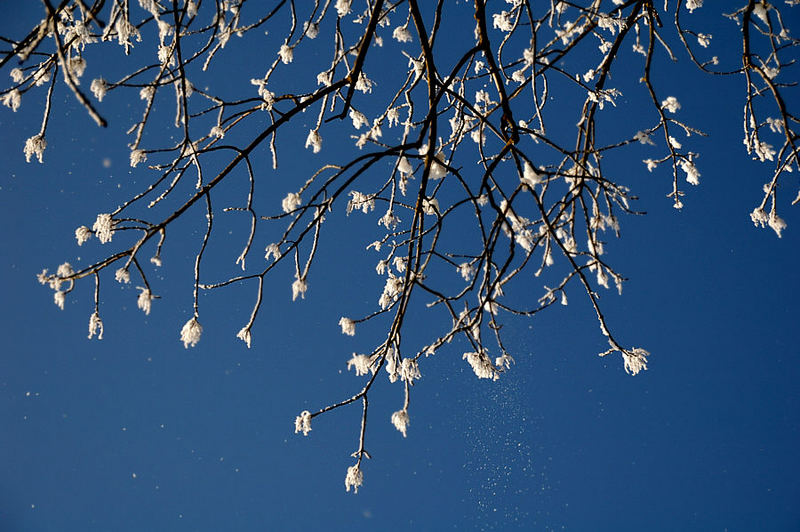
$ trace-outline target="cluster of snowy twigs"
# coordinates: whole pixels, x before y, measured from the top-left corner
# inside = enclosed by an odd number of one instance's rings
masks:
[[[680,97],[660,91],[652,77],[660,58],[692,62],[702,71],[743,80],[744,143],[747,153],[772,167],[762,199],[750,215],[755,224],[772,228],[779,237],[787,224],[777,215],[779,187],[786,173],[798,169],[798,123],[787,94],[794,86],[798,40],[788,31],[786,10],[796,17],[796,0],[777,5],[752,0],[703,6],[703,0],[494,0],[325,0],[256,2],[252,0],[44,0],[41,22],[1,38],[0,67],[6,74],[0,102],[15,112],[21,104],[42,106],[41,128],[23,144],[26,159],[44,161],[54,93],[65,89],[100,127],[107,127],[103,101],[118,94],[134,95],[142,111],[129,127],[130,166],[151,177],[146,188],[74,232],[78,246],[96,240],[110,250],[90,265],[75,271],[69,263],[39,275],[61,308],[77,282],[92,278],[96,288],[88,335],[102,337],[100,282],[139,283],[138,307],[149,314],[156,291],[151,278],[176,221],[192,209],[204,209],[207,221],[194,262],[193,315],[179,333],[186,348],[201,340],[201,293],[240,283],[253,287],[255,306],[237,336],[250,347],[266,281],[284,263],[293,269],[292,299],[305,297],[328,213],[339,209],[381,225],[384,237],[365,245],[380,257],[376,269],[386,283],[364,315],[339,318],[342,333],[353,336],[368,321],[385,328],[383,339],[346,363],[364,382],[352,396],[296,418],[296,431],[308,435],[314,417],[357,402],[363,411],[354,465],[347,470],[346,489],[362,485],[369,393],[382,369],[404,387],[404,401],[390,420],[405,437],[408,428],[411,385],[421,376],[420,363],[458,337],[469,348],[461,355],[479,378],[497,380],[514,362],[501,337],[504,316],[532,316],[553,304],[567,304],[566,286],[581,286],[610,347],[600,355],[619,353],[632,376],[647,368],[647,351],[618,343],[601,309],[597,290],[614,285],[621,292],[624,279],[604,255],[604,240],[619,231],[621,215],[634,212],[631,193],[603,158],[612,151],[627,150],[640,170],[671,175],[670,200],[680,210],[686,186],[700,184],[698,157],[683,137],[703,133],[681,113]],[[244,181],[241,204],[223,211],[250,219],[250,227],[228,279],[208,279],[200,275],[214,221],[222,212],[211,205],[218,185],[235,180]],[[620,134],[598,135],[604,107],[616,106],[621,93],[612,81],[633,80],[648,102]],[[258,150],[268,150],[275,170],[285,152],[302,144],[319,168],[298,183],[277,183],[253,161]],[[433,332],[425,346],[403,343],[404,320],[412,308],[445,314],[448,326]],[[210,76],[227,54],[244,52],[257,47],[246,82],[234,88]],[[714,57],[712,35],[696,23],[721,8],[742,39]],[[522,307],[505,297],[526,272],[527,283],[546,272],[555,281]],[[125,74],[108,80],[96,49],[116,47],[130,57]],[[177,141],[165,140],[156,124],[173,115]],[[352,150],[325,148],[345,130]],[[263,241],[264,226],[281,228],[275,241]],[[299,131],[298,121],[314,116],[312,127]],[[647,148],[658,155],[644,159],[635,151]]]

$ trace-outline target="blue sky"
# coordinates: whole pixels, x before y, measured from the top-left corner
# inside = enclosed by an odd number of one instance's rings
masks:
[[[404,440],[388,419],[402,404],[402,389],[382,381],[372,394],[364,485],[357,495],[344,492],[344,475],[358,442],[359,405],[316,418],[308,438],[293,434],[294,416],[353,394],[360,382],[345,366],[352,351],[363,352],[383,331],[366,329],[354,338],[340,335],[338,317],[374,304],[383,281],[373,273],[375,258],[363,250],[381,214],[343,216],[343,206],[331,215],[332,238],[324,244],[305,299],[291,303],[291,270],[276,271],[249,350],[234,336],[249,316],[253,293],[242,286],[201,296],[202,339],[196,348],[184,350],[178,331],[191,314],[191,260],[202,237],[203,211],[190,212],[180,237],[171,240],[153,290],[161,296],[148,317],[135,307],[135,287],[103,283],[104,340],[87,340],[87,322],[92,310],[92,286],[80,284],[61,312],[34,276],[65,261],[85,265],[105,251],[93,240],[78,249],[72,233],[146,185],[153,175],[143,168],[130,169],[124,132],[140,102],[110,95],[103,108],[112,127],[99,131],[60,85],[43,165],[24,163],[23,141],[38,131],[41,94],[26,99],[17,113],[1,108],[0,224],[6,228],[0,265],[3,347],[0,359],[0,530],[36,532],[54,530],[548,530],[795,530],[799,527],[800,361],[796,335],[800,215],[785,202],[797,190],[798,178],[786,180],[781,215],[789,224],[780,240],[770,229],[756,229],[747,215],[758,202],[767,167],[749,160],[741,144],[741,80],[705,79],[684,65],[664,64],[656,79],[680,99],[685,115],[712,136],[692,139],[700,153],[701,185],[688,190],[680,213],[671,207],[669,176],[643,168],[647,152],[631,151],[612,161],[648,215],[623,218],[621,239],[609,239],[606,249],[628,281],[622,296],[603,291],[601,301],[617,336],[652,353],[647,371],[633,378],[625,374],[619,356],[597,358],[605,345],[585,296],[571,291],[569,307],[554,307],[531,320],[510,320],[504,331],[517,364],[496,383],[477,380],[455,345],[426,360],[412,398],[409,434]],[[241,246],[243,219],[219,216],[209,273],[232,271]],[[318,164],[302,146],[306,135],[296,131],[278,173],[264,169],[263,178],[276,182],[275,207],[291,187],[283,182],[305,180],[304,164]],[[218,63],[223,76],[260,77],[253,58],[229,54]],[[641,95],[623,88],[624,101],[608,112],[609,132],[624,127]],[[708,17],[718,52],[725,53],[724,23]],[[532,276],[514,297],[540,297],[541,286]],[[237,196],[241,183],[219,192],[218,206]],[[424,335],[425,315],[413,315],[411,335]],[[350,141],[325,138],[333,151]],[[164,135],[173,121],[167,112]],[[260,260],[260,243],[251,260]]]

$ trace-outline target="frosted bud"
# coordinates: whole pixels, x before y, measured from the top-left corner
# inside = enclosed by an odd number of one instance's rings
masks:
[[[349,491],[352,486],[354,493],[357,493],[359,487],[363,486],[363,475],[358,464],[357,464],[348,468],[345,480],[346,491],[350,492]],[[339,0],[340,3],[344,0]]]
[[[622,352],[624,363],[625,371],[629,374],[634,376],[643,370],[647,370],[647,357],[649,356],[649,352],[640,348],[633,348],[630,352],[626,351]]]
[[[130,274],[127,269],[123,267],[116,270],[115,275],[115,280],[120,283],[129,284],[130,282]]]
[[[275,243],[270,243],[266,248],[265,259],[269,260],[271,256],[274,260],[278,260],[281,256],[280,247]]]
[[[180,334],[180,338],[183,343],[185,348],[194,347],[200,340],[203,328],[196,318],[197,317],[192,317],[183,327]]]
[[[401,174],[410,175],[413,171],[413,169],[407,158],[404,156],[402,156],[399,161],[398,166],[398,170]]]
[[[146,154],[143,150],[137,149],[133,149],[130,154],[130,167],[136,167],[140,163],[146,162],[147,158]]]
[[[21,103],[21,92],[17,89],[13,89],[1,97],[0,98],[0,102],[7,107],[11,108],[14,113],[18,109]]]
[[[670,96],[661,102],[661,107],[672,113],[676,113],[681,107],[681,106],[677,99],[673,96]]]
[[[27,162],[29,162],[34,154],[40,163],[43,163],[43,154],[47,144],[45,138],[41,135],[38,134],[27,139],[23,150]]]
[[[92,229],[95,234],[102,244],[104,244],[111,241],[114,233],[112,215],[107,213],[98,214],[98,215]],[[76,238],[77,236],[77,230],[76,232]]]
[[[237,338],[241,340],[247,344],[248,350],[251,346],[251,332],[249,327],[245,326],[237,333]]]
[[[88,338],[91,339],[95,335],[97,335],[97,339],[101,340],[103,336],[103,324],[101,318],[96,310],[90,317],[89,324],[89,333]]]
[[[398,411],[394,412],[391,417],[391,421],[395,428],[402,433],[403,437],[407,437],[407,430],[410,420],[409,416],[406,410],[405,409]]]
[[[392,37],[396,40],[401,43],[411,42],[412,38],[411,34],[406,26],[400,26],[395,28],[393,32]]]
[[[462,359],[466,359],[477,377],[482,379],[484,378],[494,380],[498,379],[499,375],[496,369],[492,364],[491,361],[484,352],[469,352],[463,354]]]
[[[293,48],[292,48],[286,44],[283,44],[280,49],[278,53],[281,59],[284,64],[290,64],[293,60]]]
[[[305,144],[305,148],[312,147],[313,153],[317,153],[321,150],[322,144],[322,139],[317,130],[310,130]]]
[[[299,194],[295,193],[289,193],[282,201],[282,208],[285,213],[289,213],[295,210],[299,206],[301,205],[301,198]],[[267,251],[270,252],[269,248]]]
[[[317,23],[310,23],[306,21],[304,24],[304,29],[307,37],[311,39],[315,39],[318,35],[319,31],[319,27]]]
[[[342,17],[346,15],[350,12],[350,7],[353,0],[337,0],[335,6],[339,17]]]
[[[59,290],[54,292],[54,303],[62,310],[64,309],[65,299],[65,292]]]
[[[354,369],[356,376],[362,376],[367,374],[371,371],[372,359],[367,355],[353,353],[353,355],[347,363],[347,370]]]
[[[151,291],[147,288],[138,287],[140,291],[137,301],[137,307],[143,311],[147,315],[149,315],[151,308],[151,304],[153,297]]]
[[[541,183],[541,178],[530,163],[526,161],[524,165],[523,175],[521,181],[529,187],[533,189],[535,185]]]
[[[303,300],[308,287],[307,282],[303,279],[298,278],[293,282],[292,287],[292,301],[295,301],[299,295]]]
[[[339,322],[342,330],[342,334],[350,336],[355,336],[355,322],[347,317],[342,317]]]
[[[302,432],[305,437],[312,430],[311,425],[311,413],[306,410],[296,417],[295,422],[295,433]]]

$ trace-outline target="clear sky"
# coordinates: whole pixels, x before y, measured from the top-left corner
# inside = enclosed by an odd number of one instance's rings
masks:
[[[0,259],[2,344],[0,359],[0,531],[435,530],[791,530],[800,529],[800,351],[797,340],[800,244],[800,213],[785,200],[797,192],[798,176],[786,181],[781,214],[788,226],[780,240],[770,229],[756,229],[748,217],[768,176],[767,166],[748,160],[741,142],[741,79],[705,79],[681,63],[666,70],[661,81],[679,98],[687,117],[711,136],[692,139],[700,153],[701,184],[688,190],[682,212],[671,208],[669,175],[645,170],[646,150],[617,162],[647,216],[623,218],[621,239],[608,238],[607,251],[627,279],[623,295],[602,291],[602,302],[617,335],[652,352],[647,371],[633,377],[625,374],[619,355],[602,359],[595,355],[606,348],[586,298],[575,289],[567,307],[556,306],[531,320],[510,320],[505,331],[517,364],[495,383],[476,379],[457,345],[426,360],[412,397],[411,424],[405,440],[388,421],[402,403],[402,389],[381,379],[372,396],[364,485],[356,495],[344,491],[344,477],[358,443],[359,405],[316,418],[307,438],[294,434],[294,416],[354,394],[360,382],[345,366],[352,351],[364,351],[378,331],[353,338],[340,335],[338,316],[375,303],[382,283],[364,246],[381,213],[343,215],[343,205],[331,217],[333,240],[324,245],[305,300],[291,303],[291,270],[276,272],[249,349],[234,336],[249,316],[253,293],[240,287],[202,295],[201,320],[205,328],[200,344],[186,351],[178,333],[191,314],[192,259],[202,236],[203,210],[196,211],[167,251],[153,290],[160,295],[148,317],[136,308],[136,285],[103,284],[103,340],[87,340],[87,322],[93,308],[91,283],[80,284],[61,312],[52,302],[52,292],[37,282],[36,273],[66,261],[85,265],[105,251],[95,240],[77,248],[73,231],[149,184],[153,172],[128,166],[125,131],[142,105],[138,100],[109,96],[101,108],[112,126],[100,131],[60,84],[43,164],[26,164],[21,147],[39,128],[41,91],[24,100],[17,113],[0,107],[0,226],[6,227]],[[246,224],[220,216],[209,272],[233,271]],[[276,181],[275,204],[307,175],[294,175],[311,157],[299,132],[279,172],[265,170],[259,179]],[[219,76],[259,77],[258,56],[221,56]],[[624,126],[640,96],[624,92],[612,128]],[[94,56],[89,68],[125,68]],[[725,20],[709,17],[707,27],[724,35]],[[733,45],[721,37],[713,42],[720,57]],[[530,298],[541,296],[541,282],[530,276]],[[19,33],[7,17],[0,34]],[[350,140],[326,139],[333,150]],[[163,129],[171,135],[172,116],[166,115]],[[261,242],[251,260],[261,260]]]

